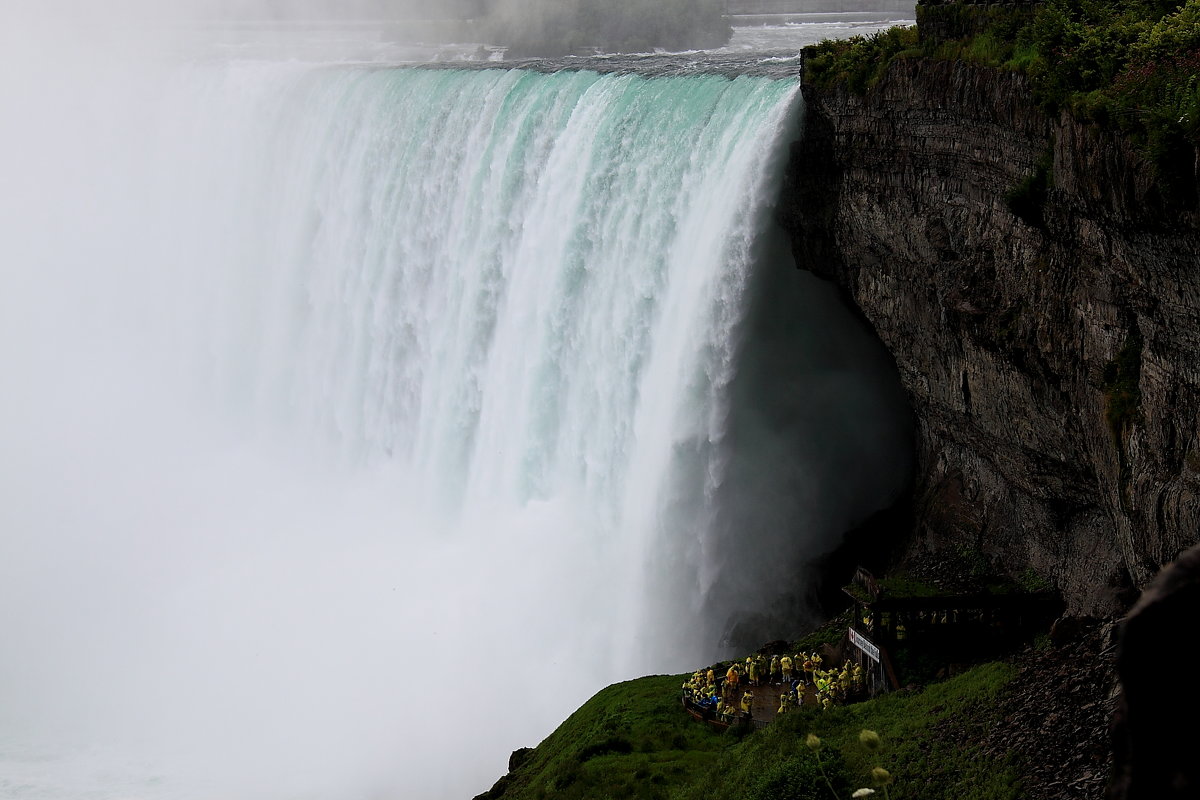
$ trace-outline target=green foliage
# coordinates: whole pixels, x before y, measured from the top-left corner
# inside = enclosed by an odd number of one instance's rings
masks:
[[[1181,53],[1195,53],[1200,46],[1200,5],[1193,0],[1178,8],[1176,12],[1165,15],[1147,29],[1142,30],[1141,34],[1129,53],[1131,62],[1140,63],[1168,60]]]
[[[997,66],[1005,62],[1010,56],[1014,48],[1012,42],[1002,40],[990,31],[986,31],[976,36],[971,38],[962,51],[962,58],[969,61],[993,66]]]
[[[633,752],[633,745],[628,739],[618,736],[614,736],[601,741],[587,745],[580,751],[577,758],[582,763],[598,756],[612,753],[621,754],[628,754]]]
[[[950,3],[937,6],[918,6],[918,24],[926,55],[938,59],[964,60],[994,66],[1005,64],[1013,55],[1018,33],[1031,16],[1027,7],[984,6],[960,3]]]
[[[1010,6],[964,3],[918,6],[919,42],[915,31],[894,28],[871,37],[824,44],[806,51],[806,81],[822,89],[840,83],[860,95],[876,84],[894,58],[911,56],[964,61],[1023,72],[1029,76],[1036,102],[1052,114],[1064,108],[1080,119],[1121,130],[1140,146],[1153,165],[1167,198],[1196,206],[1195,146],[1200,143],[1200,0],[1089,0],[1047,0],[1043,4]],[[1007,198],[1015,213],[1033,224],[1039,224],[1049,173],[1040,169]]]
[[[763,774],[757,776],[745,794],[746,800],[791,800],[802,797],[829,797],[829,791],[826,786],[824,777],[818,766],[816,757],[812,754],[801,753],[786,758],[775,764],[768,766]],[[840,782],[845,785],[844,770],[840,763],[836,766],[831,766],[827,768],[838,775]]]
[[[919,52],[916,27],[892,27],[868,36],[860,36],[838,41],[826,41],[805,50],[805,81],[816,86],[827,87],[844,82],[853,93],[862,94],[880,79],[892,59],[902,53]]]
[[[1137,38],[1139,29],[1147,24],[1127,3],[1105,1],[1080,3],[1073,0],[1049,0],[1029,24],[1017,34],[1017,44],[1028,53],[1037,54],[1025,61],[1024,68],[1031,78],[1039,100],[1049,107],[1069,106],[1072,96],[1109,86],[1124,62],[1129,47]]]
[[[655,676],[609,686],[590,699],[532,752],[515,761],[513,771],[484,796],[490,798],[556,798],[586,800],[603,797],[630,797],[667,800],[670,788],[706,766],[712,754],[726,745],[726,738],[691,719],[680,707],[679,690],[685,676]]]
[[[657,676],[615,685],[598,693],[548,737],[487,795],[491,800],[641,798],[656,800],[726,800],[731,797],[753,800],[830,799],[833,791],[844,800],[857,788],[873,786],[871,770],[883,765],[896,780],[888,789],[891,800],[984,800],[1016,800],[1019,775],[1015,766],[989,760],[969,744],[970,736],[947,735],[947,726],[971,725],[985,731],[998,713],[996,699],[1016,673],[1012,666],[988,663],[919,692],[896,692],[867,702],[821,711],[811,707],[790,712],[766,727],[739,735],[722,735],[691,719],[679,706],[678,689],[685,676]],[[859,738],[864,727],[878,732],[884,743],[876,750],[865,747]],[[817,753],[804,744],[807,734],[816,733],[824,743]]]
[[[846,635],[846,631],[852,622],[852,609],[848,609],[833,618],[816,630],[791,644],[789,649],[793,652],[810,652],[819,651],[824,644],[836,644]]]
[[[838,796],[845,800],[855,788],[872,786],[871,769],[883,764],[897,780],[888,790],[892,800],[951,800],[966,797],[1016,800],[1016,772],[1006,765],[987,760],[969,746],[939,736],[940,728],[950,721],[968,718],[985,729],[995,712],[995,699],[1016,673],[1011,666],[989,663],[918,693],[898,692],[867,702],[821,711],[811,708],[792,712],[716,757],[712,769],[678,792],[676,800],[723,800],[730,797],[760,797],[831,798],[828,786],[813,777],[817,756],[804,745],[806,734],[815,733],[822,741],[820,759]],[[878,732],[884,744],[878,751],[867,750],[858,740],[864,727]],[[807,787],[796,794],[772,794],[791,785]]]
[[[873,767],[883,763],[897,781],[888,791],[892,799],[987,798],[991,800],[1015,800],[1018,795],[1018,774],[1013,765],[995,762],[982,756],[969,744],[971,731],[985,732],[997,715],[996,699],[1017,673],[1011,665],[994,663],[977,667],[947,681],[930,685],[919,693],[896,692],[866,703],[844,707],[839,733],[849,773],[864,782]],[[864,727],[876,731],[884,742],[878,753],[851,746],[853,737]],[[936,735],[961,726],[969,727],[957,736]],[[872,785],[861,781],[860,786]]]
[[[916,10],[918,27],[923,30],[934,30],[938,32],[938,38],[945,39],[965,38],[976,28],[977,10],[963,3],[945,3],[936,5],[917,5]]]
[[[924,684],[935,680],[938,673],[954,655],[941,648],[917,647],[898,642],[889,649],[893,666],[902,685],[913,684]]]
[[[1035,170],[1005,195],[1005,202],[1013,214],[1031,226],[1040,227],[1044,225],[1044,208],[1052,182],[1052,154],[1048,152],[1035,166]]]
[[[1131,0],[1049,0],[1029,24],[1017,33],[1013,54],[1006,66],[1024,71],[1030,76],[1037,100],[1048,109],[1067,108],[1078,118],[1122,129],[1139,141],[1163,180],[1170,183],[1177,175],[1191,173],[1191,163],[1181,172],[1179,162],[1191,158],[1193,145],[1200,141],[1200,90],[1196,80],[1200,69],[1200,0],[1190,0],[1179,9],[1165,3]]]
[[[1018,582],[1022,589],[1029,592],[1045,592],[1053,589],[1053,585],[1051,581],[1040,574],[1030,566],[1018,577]]]
[[[946,592],[931,584],[903,574],[886,577],[878,581],[881,590],[887,598],[908,598],[933,597],[946,594]]]
[[[1140,385],[1142,338],[1139,331],[1135,329],[1128,334],[1120,352],[1105,367],[1103,388],[1106,402],[1105,417],[1115,442],[1119,445],[1128,426],[1136,421],[1140,402]]]
[[[532,0],[496,0],[483,22],[483,32],[491,39],[508,47],[510,57],[555,56],[597,52],[644,52],[658,48],[678,50],[721,46],[729,40],[732,30],[725,16],[723,0],[607,0],[601,3],[578,0],[559,0],[549,3]]]
[[[803,744],[814,720],[822,715],[815,709],[787,713],[771,725],[718,754],[707,772],[679,790],[673,800],[724,800],[729,797],[768,798],[808,797],[831,800],[832,796],[825,781],[825,775],[839,795],[848,795],[849,781],[841,754],[837,748],[826,748],[819,763],[816,754]],[[793,788],[799,792],[793,795],[785,793]]]

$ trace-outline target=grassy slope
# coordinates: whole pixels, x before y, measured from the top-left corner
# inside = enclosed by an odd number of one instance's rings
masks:
[[[540,745],[518,769],[509,775],[503,798],[552,798],[599,800],[606,797],[668,798],[670,788],[687,782],[690,777],[705,769],[724,744],[723,739],[689,717],[680,706],[679,692],[684,676],[654,676],[612,685],[592,697]]]
[[[616,684],[598,693],[537,747],[525,762],[503,780],[493,798],[581,798],[662,798],[666,800],[830,798],[830,784],[843,800],[857,787],[871,786],[870,769],[885,766],[896,780],[889,790],[891,799],[1001,800],[1018,797],[1019,766],[991,762],[961,744],[951,731],[966,719],[973,726],[985,725],[996,712],[996,699],[1016,673],[1010,665],[992,662],[917,692],[899,692],[871,701],[825,712],[812,709],[794,713],[761,730],[749,734],[717,733],[691,720],[678,704],[678,690],[684,676],[657,676]],[[859,745],[857,734],[864,728],[878,731],[884,743],[874,754]],[[817,769],[817,756],[804,743],[809,732],[822,738],[821,758],[826,774]]]

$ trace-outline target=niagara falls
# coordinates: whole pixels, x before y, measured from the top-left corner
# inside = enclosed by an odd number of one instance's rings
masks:
[[[0,798],[284,798],[467,798],[490,786],[515,748],[534,745],[602,686],[643,675],[684,671],[815,622],[807,567],[904,490],[910,469],[911,417],[891,359],[833,286],[798,268],[774,214],[784,172],[806,110],[793,67],[777,53],[731,50],[636,62],[421,62],[352,31],[285,27],[286,41],[189,21],[112,27],[68,16],[21,19],[19,9],[1,37],[0,348],[5,375],[0,430]]]

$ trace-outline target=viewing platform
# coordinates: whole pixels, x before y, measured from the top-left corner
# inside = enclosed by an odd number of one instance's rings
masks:
[[[843,589],[853,602],[853,629],[888,647],[904,644],[919,644],[931,647],[950,645],[962,652],[965,661],[979,649],[990,651],[1009,648],[1038,631],[1048,629],[1050,622],[1061,612],[1062,604],[1058,592],[1026,588],[1010,580],[977,581],[949,588],[904,578],[880,580],[859,566],[852,581]]]

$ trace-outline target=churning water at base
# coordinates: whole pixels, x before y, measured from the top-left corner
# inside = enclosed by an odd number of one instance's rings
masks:
[[[2,163],[27,183],[3,197],[5,263],[0,340],[10,391],[0,428],[5,460],[0,501],[0,631],[8,648],[0,670],[0,793],[14,797],[150,797],[468,797],[502,773],[510,749],[534,744],[601,685],[651,671],[686,670],[714,657],[734,625],[753,635],[788,634],[804,620],[800,566],[899,490],[904,470],[904,415],[884,358],[849,321],[828,289],[794,272],[770,231],[771,208],[801,102],[789,80],[365,68],[248,62],[197,64],[154,74],[52,71],[17,88]]]

